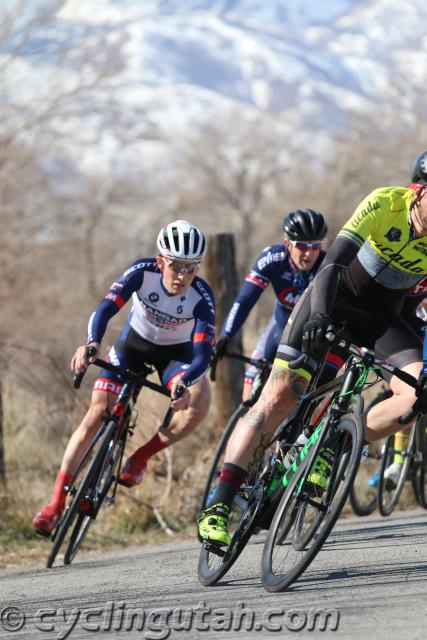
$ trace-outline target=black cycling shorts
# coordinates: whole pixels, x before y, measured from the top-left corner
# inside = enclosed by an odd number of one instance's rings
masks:
[[[166,386],[181,371],[186,370],[193,360],[193,346],[192,342],[169,345],[160,345],[150,342],[142,337],[130,326],[124,328],[109,352],[108,359],[111,363],[140,374],[144,369],[144,364],[152,365],[157,371],[162,384]],[[119,375],[101,368],[93,389],[115,394],[119,392],[123,384],[123,380]]]
[[[348,324],[344,336],[359,346],[374,350],[377,357],[387,360],[394,365],[401,368],[414,362],[422,362],[422,343],[419,336],[401,314],[400,309],[379,304],[365,303],[361,300],[356,298],[346,289],[339,286],[331,318],[333,325],[339,325],[343,320]],[[306,290],[294,309],[286,326],[276,356],[274,364],[280,367],[288,368],[288,362],[295,359],[301,352],[303,329],[311,314],[311,300],[312,284]],[[309,381],[318,363],[311,359],[304,368],[296,371]],[[328,372],[326,368],[322,374],[322,383],[327,381]],[[334,348],[333,352],[342,357],[342,350]],[[333,372],[329,370],[329,379],[334,377]]]

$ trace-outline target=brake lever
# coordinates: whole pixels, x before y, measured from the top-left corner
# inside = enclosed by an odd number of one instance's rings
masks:
[[[79,389],[80,387],[86,371],[73,375],[73,388],[75,389]],[[97,354],[97,349],[92,346],[88,348],[87,357],[87,362],[88,366],[90,364],[89,359],[95,357]]]

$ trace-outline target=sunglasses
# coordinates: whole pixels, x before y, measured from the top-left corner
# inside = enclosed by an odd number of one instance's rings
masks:
[[[322,246],[322,242],[320,241],[311,242],[299,241],[289,240],[290,244],[295,247],[299,250],[303,251],[310,250],[320,250]]]
[[[197,273],[201,265],[197,263],[190,263],[190,264],[177,261],[171,261],[164,259],[170,269],[177,274],[190,274]]]

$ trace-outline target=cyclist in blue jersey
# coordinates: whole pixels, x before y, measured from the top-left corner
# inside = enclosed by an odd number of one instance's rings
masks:
[[[226,352],[229,342],[240,329],[265,289],[271,284],[276,297],[273,313],[252,354],[253,358],[264,358],[272,362],[285,326],[294,307],[304,291],[313,279],[325,255],[321,249],[323,240],[327,233],[327,226],[322,214],[311,209],[299,209],[286,215],[283,222],[283,242],[266,247],[259,255],[248,273],[225,321],[218,340],[214,348],[214,352],[218,358],[222,358]],[[256,370],[251,367],[246,371],[243,395],[244,400],[249,396]]]
[[[71,361],[71,368],[77,373],[84,372],[87,367],[87,352],[91,345],[100,352],[101,344],[108,322],[132,296],[132,307],[127,320],[109,354],[109,360],[114,364],[140,373],[144,363],[153,364],[162,382],[171,392],[171,406],[175,413],[167,431],[159,431],[149,442],[139,449],[127,460],[120,477],[121,484],[130,487],[140,483],[148,459],[156,453],[190,434],[208,413],[210,402],[210,391],[206,375],[209,366],[215,330],[215,305],[213,293],[207,283],[196,275],[206,250],[206,241],[202,232],[188,221],[178,220],[167,225],[160,230],[157,240],[158,257],[138,259],[115,281],[89,320],[87,343],[78,347]],[[65,502],[65,488],[99,426],[108,405],[112,405],[123,384],[119,376],[102,369],[95,382],[89,409],[68,443],[56,481],[51,501],[32,519],[35,529],[43,535],[49,535],[55,527],[63,511]],[[174,398],[177,385],[185,386],[184,396]]]

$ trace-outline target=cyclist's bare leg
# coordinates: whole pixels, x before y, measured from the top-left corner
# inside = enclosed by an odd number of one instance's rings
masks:
[[[393,396],[379,403],[370,409],[366,416],[366,424],[365,435],[368,442],[374,442],[402,430],[402,425],[399,425],[398,418],[408,411],[412,406],[416,398],[414,389],[397,378],[393,376],[390,383],[390,387],[393,392]],[[402,370],[417,378],[422,367],[422,362],[416,362],[403,367]]]
[[[263,452],[271,436],[280,422],[290,413],[309,383],[302,377],[283,368],[274,366],[266,383],[259,399],[243,418],[239,422],[233,432],[227,447],[225,458],[225,462],[247,470]]]
[[[64,454],[61,466],[61,471],[73,473],[86,452],[91,440],[100,426],[103,417],[109,404],[111,408],[114,403],[116,396],[103,391],[95,390],[92,395],[90,407],[77,428],[72,435],[69,441]]]
[[[165,446],[169,446],[187,437],[202,421],[208,413],[211,400],[211,394],[209,384],[207,379],[201,379],[189,388],[191,395],[190,405],[187,409],[175,412],[171,422],[167,428],[163,430],[159,430],[159,437],[161,441]]]

